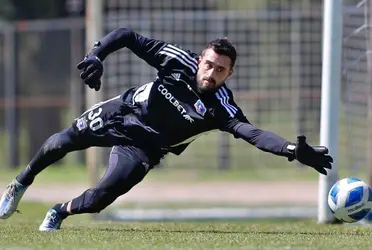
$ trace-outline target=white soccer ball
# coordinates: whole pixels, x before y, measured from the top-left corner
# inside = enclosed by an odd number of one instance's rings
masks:
[[[372,191],[370,187],[364,182],[358,178],[351,177],[342,179],[335,183],[330,190],[328,196],[328,204],[332,212],[336,218],[344,222],[349,223],[355,222],[360,220],[364,218],[371,210],[372,195]]]

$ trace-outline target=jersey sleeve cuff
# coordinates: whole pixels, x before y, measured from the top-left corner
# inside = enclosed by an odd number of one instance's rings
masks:
[[[296,144],[290,142],[286,143],[283,147],[283,150],[289,161],[293,161],[295,158],[295,152]]]

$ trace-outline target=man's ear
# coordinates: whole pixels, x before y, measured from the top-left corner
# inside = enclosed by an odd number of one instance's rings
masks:
[[[228,76],[229,78],[232,74],[233,73],[233,69],[231,68],[229,72]]]
[[[197,64],[199,65],[202,59],[201,55],[200,55],[197,60]]]

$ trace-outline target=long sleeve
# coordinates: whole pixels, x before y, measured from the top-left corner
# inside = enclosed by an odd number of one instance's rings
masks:
[[[288,141],[272,132],[268,131],[262,130],[248,123],[237,122],[234,127],[231,131],[236,138],[241,138],[263,151],[272,153],[277,155],[289,157],[292,154],[288,150],[288,145],[292,144]]]
[[[102,60],[103,60],[111,53],[125,47],[129,49],[140,58],[146,61],[150,65],[154,67],[160,71],[165,70],[169,67],[174,67],[175,64],[178,64],[194,73],[197,71],[197,62],[195,58],[195,54],[184,50],[172,44],[163,41],[150,38],[141,35],[127,28],[119,28],[114,30],[99,41],[91,51]]]
[[[235,102],[231,91],[226,86],[222,86],[216,93],[216,97],[219,103],[216,114],[220,126],[220,130],[231,133],[236,138],[240,138],[257,147],[258,149],[278,155],[288,157],[293,157],[293,144],[272,132],[259,129],[250,123],[244,115],[242,111]]]
[[[108,55],[122,48],[126,47],[131,48],[129,47],[133,47],[136,42],[136,38],[135,34],[132,30],[124,28],[120,28],[114,30],[98,41],[92,51],[95,54],[103,61]]]

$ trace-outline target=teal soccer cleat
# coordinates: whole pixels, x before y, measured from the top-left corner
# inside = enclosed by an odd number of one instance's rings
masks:
[[[63,219],[54,209],[49,209],[42,223],[39,228],[40,231],[54,231],[59,230]]]

